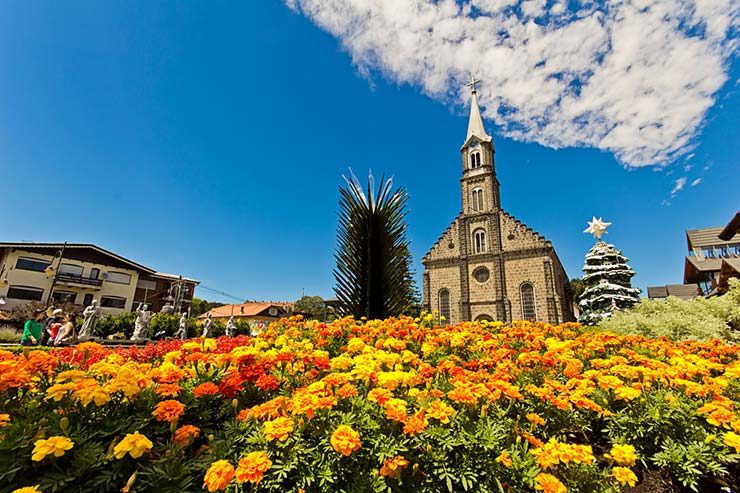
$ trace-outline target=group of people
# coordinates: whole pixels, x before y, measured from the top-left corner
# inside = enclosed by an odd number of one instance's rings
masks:
[[[59,344],[73,340],[75,328],[73,315],[66,313],[61,309],[53,309],[50,314],[45,310],[41,309],[36,311],[33,317],[25,322],[21,340],[21,344],[25,346],[33,346],[37,345],[48,346],[61,345]]]

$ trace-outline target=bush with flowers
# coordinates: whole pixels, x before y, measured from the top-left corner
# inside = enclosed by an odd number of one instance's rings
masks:
[[[292,318],[273,324],[257,338],[241,337],[183,341],[167,340],[139,348],[111,349],[92,343],[48,351],[26,350],[18,354],[0,350],[0,492],[217,491],[312,492],[519,492],[716,491],[740,488],[740,347],[718,341],[684,342],[584,331],[576,324],[473,322],[440,328],[430,316],[367,321],[344,318],[328,324]]]

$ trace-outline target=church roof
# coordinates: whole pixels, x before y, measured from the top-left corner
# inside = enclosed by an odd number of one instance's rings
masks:
[[[472,137],[476,137],[480,140],[487,142],[491,142],[492,138],[485,130],[479,107],[476,88],[474,83],[471,80],[472,90],[472,96],[470,112],[466,139],[463,147],[469,143]]]

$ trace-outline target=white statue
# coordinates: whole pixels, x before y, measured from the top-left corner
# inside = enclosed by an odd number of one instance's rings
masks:
[[[211,313],[206,314],[206,318],[203,323],[203,332],[202,336],[208,338],[206,337],[211,337],[211,332],[213,324],[213,322],[211,318]]]
[[[174,336],[183,340],[187,338],[187,327],[188,321],[187,312],[183,312],[179,321],[179,330]]]
[[[92,304],[85,308],[83,312],[84,319],[83,324],[78,337],[80,339],[90,338],[94,336],[95,328],[98,320],[101,314],[101,308],[97,306],[97,300],[92,300]]]
[[[149,305],[145,304],[139,303],[136,312],[137,317],[135,323],[135,327],[132,340],[143,340],[148,339],[149,333],[149,325],[151,317],[151,313],[149,310]]]
[[[234,319],[233,314],[229,319],[226,325],[226,330],[225,330],[227,338],[228,337],[235,337],[236,335],[237,327],[234,321]]]

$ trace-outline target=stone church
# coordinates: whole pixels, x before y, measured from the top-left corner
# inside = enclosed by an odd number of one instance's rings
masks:
[[[566,298],[567,275],[550,241],[501,208],[499,186],[496,175],[493,138],[485,131],[479,108],[474,80],[469,84],[472,88],[472,99],[466,140],[461,148],[462,160],[462,176],[461,180],[462,210],[424,257],[423,302],[426,310],[436,310],[450,323],[475,320],[492,320],[509,321],[522,319],[554,323],[574,320],[570,303]]]

